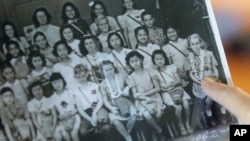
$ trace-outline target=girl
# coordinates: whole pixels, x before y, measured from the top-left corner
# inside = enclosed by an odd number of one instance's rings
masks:
[[[52,93],[51,88],[49,82],[50,75],[52,74],[52,69],[47,67],[46,66],[46,62],[44,57],[38,52],[32,52],[29,56],[27,60],[27,62],[30,68],[31,68],[31,72],[28,76],[28,80],[30,83],[33,82],[37,80],[41,81],[42,84],[45,89],[44,90],[44,95],[47,97],[51,95]]]
[[[51,19],[51,15],[49,13],[46,8],[43,7],[41,8],[36,9],[34,13],[33,14],[32,19],[37,31],[43,32],[46,37],[50,46],[53,46],[56,42],[60,40],[59,27],[54,25],[50,24]]]
[[[136,119],[136,111],[134,105],[129,99],[129,88],[126,84],[125,82],[126,78],[127,75],[122,74],[117,72],[116,69],[111,61],[107,60],[108,61],[103,61],[102,65],[102,69],[105,77],[104,81],[101,84],[101,90],[103,97],[104,101],[104,105],[110,110],[109,117],[111,122],[126,141],[132,141],[132,138],[130,134],[134,126]],[[126,128],[121,121],[127,121],[126,126]]]
[[[7,21],[2,25],[3,36],[3,40],[6,42],[11,41],[15,41],[19,44],[20,48],[25,54],[29,54],[29,51],[30,45],[26,39],[25,37],[19,36],[16,26],[11,22]],[[3,44],[3,53],[6,54],[7,54],[6,44],[7,43]]]
[[[107,57],[107,54],[99,52],[97,49],[97,43],[96,45],[94,37],[90,36],[85,36],[81,41],[80,46],[80,50],[82,54],[85,57],[82,60],[83,64],[87,67],[90,72],[90,74],[94,79],[96,83],[98,83],[102,81],[103,77],[102,73],[100,69],[101,68],[100,66],[103,59]]]
[[[133,50],[126,48],[125,49],[125,45],[123,41],[122,37],[119,33],[115,32],[111,33],[110,33],[108,37],[108,46],[111,50],[111,52],[108,56],[108,59],[112,61],[119,72],[123,72],[129,74],[129,73],[131,70],[131,69],[126,63],[125,59],[127,54]]]
[[[6,43],[7,50],[7,54],[6,57],[8,62],[10,62],[14,69],[16,73],[16,78],[21,79],[25,79],[30,72],[30,68],[28,66],[26,61],[26,57],[24,53],[22,52],[18,43],[14,41],[10,41]]]
[[[134,32],[134,29],[139,26],[143,25],[143,23],[141,19],[141,14],[144,10],[145,9],[139,10],[136,9],[135,1],[133,0],[122,0],[122,6],[124,14],[117,17],[118,18],[118,22],[121,27],[123,30],[124,35],[125,39],[128,44],[128,45],[131,49],[135,49],[136,44],[136,40]]]
[[[58,57],[60,61],[56,64],[55,64],[53,68],[53,72],[58,72],[62,74],[65,78],[65,82],[66,81],[68,85],[67,86],[68,89],[71,89],[75,87],[76,82],[74,78],[74,74],[73,69],[76,65],[81,63],[80,58],[74,54],[72,54],[72,50],[66,43],[62,41],[58,41],[55,45],[53,49],[53,54],[57,57]]]
[[[9,87],[3,87],[0,92],[2,101],[4,105],[2,108],[1,114],[1,118],[4,126],[5,131],[9,140],[12,141],[22,140],[23,141],[30,141],[34,139],[35,138],[35,134],[34,129],[27,110],[26,105],[19,104],[16,100],[15,102],[15,95],[13,90]]]
[[[70,91],[66,89],[67,82],[66,84],[66,82],[60,73],[53,73],[50,78],[50,82],[54,91],[54,94],[49,98],[51,103],[52,103],[56,110],[58,114],[58,126],[56,130],[57,133],[60,133],[56,135],[56,140],[62,140],[61,137],[62,137],[67,141],[71,141],[71,139],[74,141],[79,141],[79,137],[78,134],[80,126],[80,117],[77,112],[78,112],[77,107],[76,100],[76,96]]]
[[[37,44],[39,52],[46,58],[46,61],[48,66],[52,66],[59,61],[58,60],[52,53],[53,49],[51,46],[49,46],[46,36],[45,37],[44,33],[38,31],[38,32],[35,33],[34,38],[34,42],[36,46]]]
[[[28,89],[27,91],[28,86],[28,82],[24,79],[18,79],[16,78],[16,74],[14,70],[14,69],[10,63],[6,62],[5,62],[1,64],[1,68],[2,76],[5,80],[6,81],[2,87],[0,89],[4,87],[11,87],[13,89],[15,97],[18,103],[25,105],[27,104],[29,96]]]
[[[116,20],[112,17],[107,15],[107,11],[106,7],[103,3],[103,2],[98,0],[96,1],[92,1],[91,4],[92,4],[90,9],[91,19],[93,23],[90,26],[91,33],[95,36],[96,36],[100,33],[100,29],[99,31],[96,21],[97,23],[96,19],[97,17],[102,16],[106,17],[108,22],[110,26],[110,30],[111,30],[115,31],[120,29],[120,28]]]
[[[148,69],[153,68],[154,65],[153,64],[151,58],[153,51],[157,49],[161,49],[160,48],[157,44],[154,44],[150,43],[149,37],[149,33],[147,28],[144,26],[140,26],[135,29],[135,33],[137,42],[136,48],[138,52],[142,54],[144,57],[143,67]]]
[[[79,50],[79,48],[80,40],[76,39],[75,40],[73,29],[71,26],[67,25],[68,26],[65,26],[60,29],[60,33],[62,41],[66,42],[72,49],[76,55],[81,56],[82,56]]]
[[[162,94],[163,101],[166,105],[175,107],[175,113],[177,117],[180,130],[181,130],[182,135],[184,135],[188,133],[192,133],[192,129],[190,126],[190,113],[189,100],[191,99],[189,95],[185,92],[181,85],[181,80],[179,76],[177,70],[177,68],[174,64],[170,65],[168,61],[165,53],[161,50],[155,50],[152,55],[152,61],[154,65],[156,65],[157,69],[156,73],[158,76]],[[185,111],[185,127],[182,121],[182,105]],[[176,98],[178,99],[173,99]]]
[[[94,132],[107,132],[109,128],[108,121],[108,115],[107,111],[103,108],[103,99],[99,90],[99,85],[95,83],[89,81],[89,76],[87,68],[85,67],[81,64],[78,65],[74,67],[74,73],[75,79],[79,82],[78,89],[75,89],[78,98],[77,99],[79,111],[80,115],[83,117],[81,124],[81,128],[80,132],[82,135],[86,135],[86,132],[87,134],[89,128],[91,127],[89,123],[91,123],[92,127],[94,128]]]
[[[35,81],[30,84],[29,89],[30,93],[33,98],[29,101],[28,105],[27,105],[29,113],[31,114],[31,117],[35,127],[36,127],[37,131],[36,136],[37,134],[36,139],[39,141],[48,141],[46,140],[52,141],[54,138],[54,133],[57,123],[57,116],[56,111],[53,107],[52,108],[50,103],[48,103],[48,99],[45,97],[44,96],[44,90],[42,82],[38,80],[39,81]]]
[[[194,110],[192,119],[192,123],[194,127],[198,124],[199,125],[201,129],[207,128],[207,126],[215,126],[216,122],[212,118],[212,112],[211,107],[213,103],[211,99],[210,98],[206,96],[205,92],[203,91],[201,87],[200,82],[203,78],[204,77],[209,76],[214,77],[218,79],[217,61],[212,52],[205,49],[204,42],[202,38],[197,34],[193,34],[188,37],[188,44],[190,48],[190,50],[188,58],[188,65],[187,67],[190,71],[190,78],[194,81],[193,85],[192,90],[195,97]],[[221,108],[221,111],[224,115],[226,111],[224,108]],[[210,121],[208,121],[204,120],[207,116]],[[206,124],[208,123],[209,125]]]
[[[157,76],[153,76],[151,72],[148,70],[143,68],[143,61],[144,57],[139,53],[136,51],[131,51],[126,57],[126,63],[131,67],[133,71],[132,72],[128,78],[128,85],[132,88],[133,96],[135,100],[136,108],[138,115],[144,117],[147,122],[152,126],[159,135],[162,131],[161,127],[159,126],[153,117],[154,116],[158,119],[161,117],[163,104],[161,97],[158,93],[160,91],[160,87],[159,85]]]
[[[62,27],[69,25],[72,29],[76,39],[80,39],[85,36],[85,35],[90,34],[90,29],[88,24],[87,21],[81,18],[78,8],[71,2],[65,2],[62,8],[61,17],[63,21]]]

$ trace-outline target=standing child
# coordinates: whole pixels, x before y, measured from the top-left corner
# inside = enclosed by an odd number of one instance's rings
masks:
[[[28,66],[26,61],[26,57],[24,53],[22,52],[18,43],[14,41],[10,41],[6,43],[7,53],[6,57],[7,61],[9,61],[13,67],[16,73],[16,77],[20,79],[26,79],[27,76],[30,72],[30,70]]]
[[[42,84],[44,88],[44,95],[48,97],[49,96],[52,94],[51,85],[50,87],[49,80],[50,76],[52,73],[52,69],[47,67],[46,66],[46,62],[44,57],[38,52],[32,52],[29,56],[27,60],[27,62],[30,68],[31,68],[31,72],[28,76],[28,80],[30,83],[38,80],[41,81]]]
[[[181,80],[177,71],[177,68],[174,64],[170,65],[167,59],[167,57],[163,50],[155,50],[152,55],[152,60],[154,64],[157,68],[156,69],[156,74],[158,75],[160,84],[163,101],[167,106],[173,106],[175,109],[175,113],[177,117],[179,127],[181,131],[181,134],[184,135],[188,133],[192,133],[192,129],[190,126],[190,109],[189,104],[190,96],[186,93],[181,85]],[[182,113],[184,107],[185,113],[184,124],[183,122],[183,118]]]
[[[51,108],[51,103],[47,103],[49,102],[47,98],[44,95],[44,89],[41,82],[39,80],[31,83],[30,87],[29,85],[29,90],[32,97],[33,97],[29,102],[27,106],[31,116],[33,123],[37,130],[36,137],[37,140],[40,141],[53,141],[54,137],[54,133],[57,123],[57,116],[56,111],[52,106]]]
[[[145,11],[141,14],[141,18],[146,28],[148,29],[149,33],[149,37],[150,41],[154,44],[158,44],[161,48],[165,43],[166,41],[166,37],[162,28],[155,26],[154,23],[155,20],[153,15],[151,15],[153,14],[147,11]]]
[[[104,101],[104,105],[110,110],[109,117],[109,118],[111,122],[126,141],[132,141],[132,138],[130,134],[134,126],[136,119],[136,111],[134,105],[129,99],[130,99],[129,94],[129,88],[126,84],[125,80],[127,75],[125,75],[122,73],[118,73],[114,65],[111,61],[107,60],[108,61],[103,61],[102,65],[102,69],[105,77],[104,81],[101,84],[101,90],[103,97]],[[126,121],[126,125],[125,127],[122,121]]]
[[[153,75],[152,74],[148,69],[144,69],[143,66],[143,61],[144,57],[139,53],[136,51],[131,51],[126,57],[126,63],[131,67],[133,71],[128,78],[128,84],[130,87],[134,87],[132,89],[134,100],[135,98],[136,109],[139,116],[144,117],[147,122],[153,127],[158,134],[161,134],[162,130],[160,126],[159,126],[154,118],[155,116],[158,120],[161,117],[162,111],[163,102],[160,95],[159,96],[160,89],[160,85],[159,85],[157,76]]]
[[[192,119],[192,123],[195,128],[198,124],[201,129],[207,128],[207,126],[215,126],[216,124],[214,119],[213,118],[213,113],[211,109],[213,102],[210,98],[206,96],[205,92],[202,90],[200,82],[203,78],[207,76],[214,77],[218,80],[218,68],[217,70],[218,63],[213,53],[212,52],[207,50],[203,40],[198,34],[193,34],[188,37],[188,44],[191,50],[188,57],[188,64],[187,68],[190,69],[190,78],[194,81],[193,85],[192,90],[195,97],[194,110]],[[221,112],[224,114],[226,113],[225,109],[221,108]],[[206,117],[208,120],[210,121],[206,121]]]
[[[21,104],[24,105],[26,105],[28,101],[29,95],[27,88],[28,88],[28,84],[27,80],[23,79],[18,79],[16,78],[16,74],[14,70],[14,69],[10,63],[6,62],[5,61],[2,65],[1,63],[1,68],[2,76],[5,80],[6,81],[3,86],[0,87],[0,89],[4,87],[11,87],[13,89],[16,101]]]
[[[80,39],[79,41],[79,39],[75,39],[73,29],[71,26],[67,25],[68,26],[64,26],[60,28],[60,33],[62,41],[66,42],[72,49],[72,50],[76,55],[81,56],[82,56],[79,50]]]
[[[76,96],[72,93],[72,91],[67,90],[66,87],[67,83],[66,82],[60,73],[53,73],[50,78],[51,85],[54,90],[54,94],[49,98],[51,103],[53,103],[54,107],[55,107],[58,114],[58,126],[56,130],[57,133],[60,133],[56,135],[56,140],[62,140],[61,136],[62,137],[67,141],[71,141],[71,140],[75,141],[79,141],[79,136],[78,136],[80,125],[80,117],[77,112]]]
[[[135,29],[135,33],[137,42],[136,48],[138,52],[144,56],[143,67],[147,69],[153,68],[154,65],[153,65],[151,57],[154,50],[159,49],[161,48],[156,44],[152,44],[149,39],[149,33],[146,27],[142,26],[140,26]]]
[[[4,106],[2,108],[1,113],[1,117],[4,127],[6,133],[9,140],[10,141],[20,141],[18,140],[25,141],[30,141],[34,139],[35,138],[35,134],[32,123],[30,119],[29,114],[27,110],[26,105],[19,104],[16,100],[15,102],[15,95],[13,90],[9,87],[3,87],[0,92],[2,101]]]

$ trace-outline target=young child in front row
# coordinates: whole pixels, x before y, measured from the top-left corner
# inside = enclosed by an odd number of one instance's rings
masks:
[[[153,64],[151,58],[153,51],[157,49],[161,49],[160,48],[157,44],[152,44],[149,39],[149,33],[146,27],[144,26],[140,26],[135,29],[135,33],[137,42],[136,48],[138,52],[144,56],[143,65],[144,68],[149,69],[153,68],[154,65]]]
[[[170,65],[167,59],[167,57],[164,51],[160,50],[155,50],[152,55],[152,60],[154,65],[156,65],[156,73],[159,78],[159,79],[161,90],[162,97],[165,104],[169,106],[173,106],[175,109],[175,113],[177,117],[179,127],[181,131],[181,134],[184,135],[188,133],[192,133],[193,132],[191,127],[190,126],[190,113],[189,100],[191,100],[191,97],[186,93],[181,85],[181,80],[179,75],[177,71],[177,68],[174,64]],[[182,120],[183,119],[182,115],[183,107],[185,111],[185,126]]]
[[[23,105],[19,103],[15,100],[15,96],[14,92],[11,88],[7,87],[3,87],[0,92],[2,101],[4,105],[2,108],[1,113],[1,117],[4,127],[6,133],[9,140],[10,141],[20,141],[18,140],[25,141],[33,141],[31,140],[35,139],[35,134],[34,129],[27,110],[26,105]]]
[[[159,85],[157,76],[153,76],[151,72],[147,69],[144,69],[143,65],[143,61],[144,57],[139,53],[136,51],[131,51],[126,57],[126,63],[132,68],[133,72],[129,75],[128,80],[128,85],[132,88],[133,96],[135,100],[135,104],[138,116],[143,117],[144,117],[147,122],[153,127],[159,135],[162,131],[161,127],[157,124],[156,119],[160,118],[162,114],[163,103],[160,94],[159,96],[160,89],[160,85]]]
[[[57,127],[55,132],[57,133],[55,136],[56,140],[62,140],[62,138],[67,141],[79,141],[79,137],[78,134],[80,126],[80,117],[77,112],[76,102],[76,98],[74,94],[70,91],[66,89],[66,82],[63,77],[60,73],[53,73],[50,78],[50,82],[54,90],[54,94],[52,94],[49,98],[51,104],[55,107],[58,114],[58,127]]]
[[[31,94],[33,98],[29,101],[28,105],[27,105],[29,113],[30,113],[33,123],[37,130],[36,131],[36,140],[39,141],[54,141],[55,127],[56,129],[57,121],[57,116],[55,108],[53,108],[49,102],[49,101],[44,95],[44,87],[42,86],[42,82],[38,80],[36,80],[31,83],[29,87],[30,94]]]
[[[217,67],[218,63],[213,53],[210,51],[206,49],[206,45],[202,38],[197,34],[193,34],[188,37],[188,44],[191,51],[189,53],[188,60],[188,64],[187,68],[190,72],[189,74],[191,79],[194,81],[192,90],[195,97],[196,97],[194,105],[194,110],[192,118],[192,125],[194,128],[198,124],[201,129],[207,128],[209,126],[215,126],[216,124],[214,119],[213,118],[213,113],[211,109],[213,102],[210,98],[206,96],[205,92],[202,90],[200,82],[205,76],[213,77],[218,80],[219,76]],[[227,113],[225,109],[221,107],[221,113],[223,114]],[[208,120],[210,121],[206,121],[206,119]]]
[[[101,87],[101,92],[103,96],[104,104],[110,111],[109,116],[111,122],[126,141],[132,141],[132,138],[130,134],[134,126],[136,119],[136,110],[134,105],[131,101],[129,95],[129,87],[127,86],[125,81],[127,77],[127,75],[123,73],[118,73],[114,65],[110,60],[107,60],[102,62],[102,70],[104,74],[105,78],[100,87]],[[126,121],[126,125],[125,127],[122,121]]]

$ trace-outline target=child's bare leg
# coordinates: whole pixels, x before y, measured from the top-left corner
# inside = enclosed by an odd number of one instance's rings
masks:
[[[190,125],[190,108],[188,100],[183,100],[183,105],[185,112],[185,118],[186,116],[185,120],[186,126],[188,132],[191,133],[193,132],[193,130]]]
[[[126,126],[128,133],[132,133],[131,132],[135,124],[136,120],[136,116],[134,115],[133,114],[127,122]]]
[[[81,120],[80,122],[80,116],[78,115],[75,116],[75,121],[73,129],[70,134],[71,134],[71,137],[73,141],[79,141],[79,135],[78,134],[79,132]]]
[[[120,121],[116,120],[115,121],[114,119],[113,124],[117,130],[123,137],[126,141],[132,141],[132,139],[130,135],[124,126]]]
[[[178,123],[179,129],[180,127],[181,133],[182,135],[186,135],[187,133],[187,132],[183,123],[182,118],[182,106],[180,105],[174,105],[175,109],[175,114],[177,117]]]
[[[161,127],[159,126],[153,118],[148,111],[144,111],[143,114],[143,116],[150,125],[154,127],[157,132],[157,133],[161,133],[162,131]]]

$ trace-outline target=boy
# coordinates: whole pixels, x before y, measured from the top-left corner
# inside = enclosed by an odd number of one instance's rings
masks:
[[[143,22],[145,27],[148,29],[149,33],[149,37],[150,41],[154,44],[158,44],[161,48],[165,43],[165,41],[166,37],[165,37],[163,29],[155,26],[154,23],[154,19],[153,15],[149,12],[148,11],[144,11],[141,15],[141,18]]]
[[[12,89],[8,87],[4,87],[0,92],[1,97],[3,105],[3,106],[1,110],[1,116],[2,122],[4,126],[5,131],[9,140],[10,141],[18,141],[20,140],[25,141],[31,141],[34,137],[35,135],[31,120],[30,119],[29,114],[27,110],[26,105],[18,104],[18,103],[15,99],[14,93]]]

